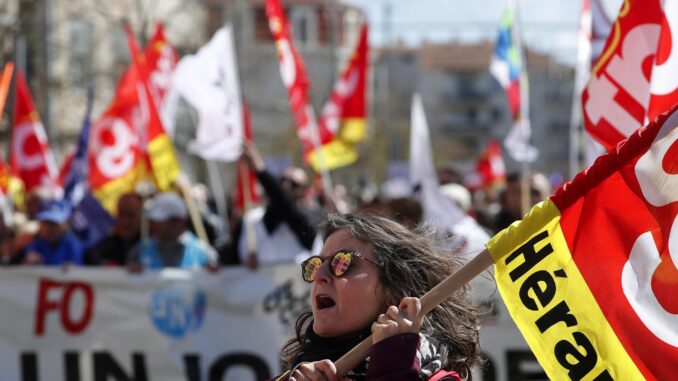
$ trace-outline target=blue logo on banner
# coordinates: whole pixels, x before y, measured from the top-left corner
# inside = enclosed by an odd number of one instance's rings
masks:
[[[181,338],[185,336],[189,333],[198,331],[202,324],[205,312],[206,302],[206,294],[201,290],[192,285],[182,284],[176,284],[172,285],[167,285],[157,290],[152,294],[148,310],[150,318],[157,329],[164,334],[173,338]]]

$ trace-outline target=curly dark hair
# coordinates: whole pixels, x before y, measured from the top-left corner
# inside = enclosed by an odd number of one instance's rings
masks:
[[[335,232],[346,229],[358,240],[372,244],[373,253],[379,263],[380,281],[386,291],[389,304],[398,304],[402,298],[408,296],[421,296],[462,266],[459,258],[437,247],[435,239],[435,230],[427,227],[419,227],[412,231],[389,219],[373,215],[345,215],[329,214],[321,225],[325,240]],[[440,344],[443,361],[443,368],[456,371],[462,378],[471,378],[471,367],[480,361],[479,336],[480,322],[476,308],[467,297],[469,287],[464,287],[426,315],[422,328],[422,333],[437,340]],[[301,353],[301,347],[307,332],[313,321],[311,311],[304,311],[297,320],[295,330],[296,336],[288,341],[283,348],[282,355],[285,364],[290,370]]]

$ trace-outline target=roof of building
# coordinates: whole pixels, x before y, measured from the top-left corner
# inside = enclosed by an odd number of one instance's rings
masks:
[[[420,67],[427,69],[462,70],[475,70],[489,67],[494,47],[494,42],[489,41],[478,43],[462,43],[458,42],[442,43],[434,43],[424,42],[419,46],[408,46],[399,41],[387,51],[393,54],[419,54]],[[565,66],[548,55],[538,52],[532,50],[528,50],[526,59],[530,67],[546,68],[560,65]],[[379,55],[383,54],[384,50],[380,49]]]

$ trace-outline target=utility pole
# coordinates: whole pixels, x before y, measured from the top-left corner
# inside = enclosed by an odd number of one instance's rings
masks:
[[[42,58],[43,58],[42,67],[43,74],[38,76],[41,80],[42,84],[42,95],[41,93],[42,112],[41,119],[49,139],[53,147],[58,147],[60,142],[54,129],[51,122],[50,88],[51,82],[50,67],[51,69],[50,61],[49,40],[51,33],[51,5],[50,0],[42,0],[42,13],[41,15],[42,33],[40,33],[41,38]]]
[[[331,61],[331,68],[330,89],[332,89],[336,78],[337,78],[338,73],[337,66],[338,68],[337,62],[339,58],[338,50],[339,46],[339,21],[338,8],[335,0],[328,0],[329,4],[330,20],[330,35]]]
[[[391,53],[390,51],[392,42],[391,38],[392,6],[389,0],[384,2],[383,15],[383,48],[384,70],[384,93],[382,98],[384,101],[383,114],[384,112],[384,130],[393,128],[390,103],[391,103]],[[386,131],[385,136],[388,136],[387,145],[389,161],[397,160],[399,156],[398,152],[399,148],[399,138],[396,131]]]

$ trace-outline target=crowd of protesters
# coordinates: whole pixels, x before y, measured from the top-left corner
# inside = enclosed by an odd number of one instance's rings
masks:
[[[411,229],[425,222],[423,210],[414,188],[403,179],[387,181],[380,188],[364,186],[350,193],[341,185],[336,185],[333,197],[326,196],[320,183],[310,181],[307,172],[292,166],[277,177],[267,168],[265,162],[255,146],[249,143],[244,146],[242,158],[256,174],[264,194],[263,201],[244,211],[230,207],[228,221],[222,221],[208,207],[204,196],[198,209],[207,237],[201,239],[195,234],[197,227],[183,196],[174,192],[161,192],[145,199],[137,193],[126,193],[118,199],[114,225],[107,236],[91,247],[86,247],[71,231],[69,222],[72,212],[68,203],[54,199],[49,191],[42,189],[26,195],[23,209],[14,213],[12,225],[0,218],[0,262],[5,265],[52,265],[123,266],[132,272],[169,267],[216,269],[221,266],[243,265],[252,268],[285,262],[298,262],[319,251],[322,245],[317,225],[327,213],[368,213],[388,217]],[[475,221],[488,237],[522,217],[520,176],[512,174],[503,182],[486,189],[468,189],[464,184],[464,175],[452,165],[439,169],[440,192]],[[530,201],[532,205],[546,198],[551,192],[551,183],[542,174],[532,174],[529,184]]]

